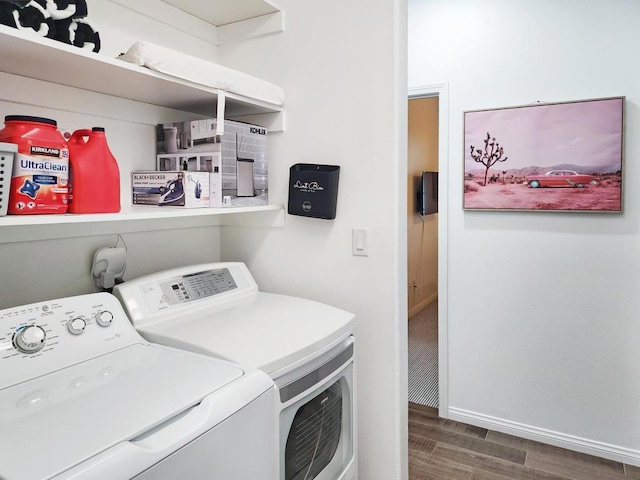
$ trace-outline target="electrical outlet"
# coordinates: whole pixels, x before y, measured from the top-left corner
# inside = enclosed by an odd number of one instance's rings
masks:
[[[105,247],[96,251],[91,270],[91,276],[95,279],[97,286],[103,289],[107,289],[111,288],[115,285],[115,281],[123,277],[126,266],[126,249],[123,247]]]

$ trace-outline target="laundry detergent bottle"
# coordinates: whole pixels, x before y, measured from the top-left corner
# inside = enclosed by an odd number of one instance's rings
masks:
[[[69,181],[69,213],[114,213],[120,211],[120,175],[117,162],[108,146],[104,128],[94,126],[91,130],[85,129],[75,131],[68,140],[70,172]]]
[[[0,132],[0,142],[17,144],[18,153],[15,155],[7,210],[8,214],[63,214],[67,212],[68,200],[68,154],[67,143],[57,128],[57,121],[48,118],[18,115],[6,115],[5,126]]]

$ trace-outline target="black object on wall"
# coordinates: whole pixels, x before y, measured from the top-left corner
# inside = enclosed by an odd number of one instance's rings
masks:
[[[335,219],[336,214],[338,186],[340,167],[331,165],[303,164],[296,164],[290,167],[288,214],[325,219]]]
[[[437,213],[438,211],[438,172],[433,172],[423,171],[421,181],[420,190],[418,193],[418,213],[422,216]]]

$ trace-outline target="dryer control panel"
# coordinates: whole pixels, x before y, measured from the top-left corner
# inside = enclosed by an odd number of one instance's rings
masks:
[[[159,283],[158,286],[162,292],[165,301],[169,304],[183,303],[219,294],[237,289],[238,287],[228,268],[220,268],[222,269],[208,270],[187,275]]]
[[[53,300],[0,310],[0,389],[110,352],[137,343],[146,343],[133,327],[116,298],[108,293],[96,293]]]
[[[169,270],[127,281],[114,287],[113,293],[120,299],[133,323],[137,326],[146,321],[159,321],[177,310],[184,312],[190,308],[213,308],[237,297],[258,293],[258,287],[246,266],[240,262],[223,262],[185,267]]]

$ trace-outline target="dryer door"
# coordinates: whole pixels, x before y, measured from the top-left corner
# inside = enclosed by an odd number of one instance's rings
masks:
[[[286,444],[285,453],[285,474],[285,480],[314,479],[326,468],[334,457],[338,448],[343,430],[343,389],[339,380],[305,403],[297,411],[292,422]]]
[[[307,390],[283,406],[281,412],[281,437],[280,480],[332,480],[349,478],[355,466],[355,442],[353,380],[353,359],[349,358],[338,370],[334,370]],[[338,358],[347,353],[351,356],[353,352],[352,342]],[[286,391],[281,388],[281,398]]]

